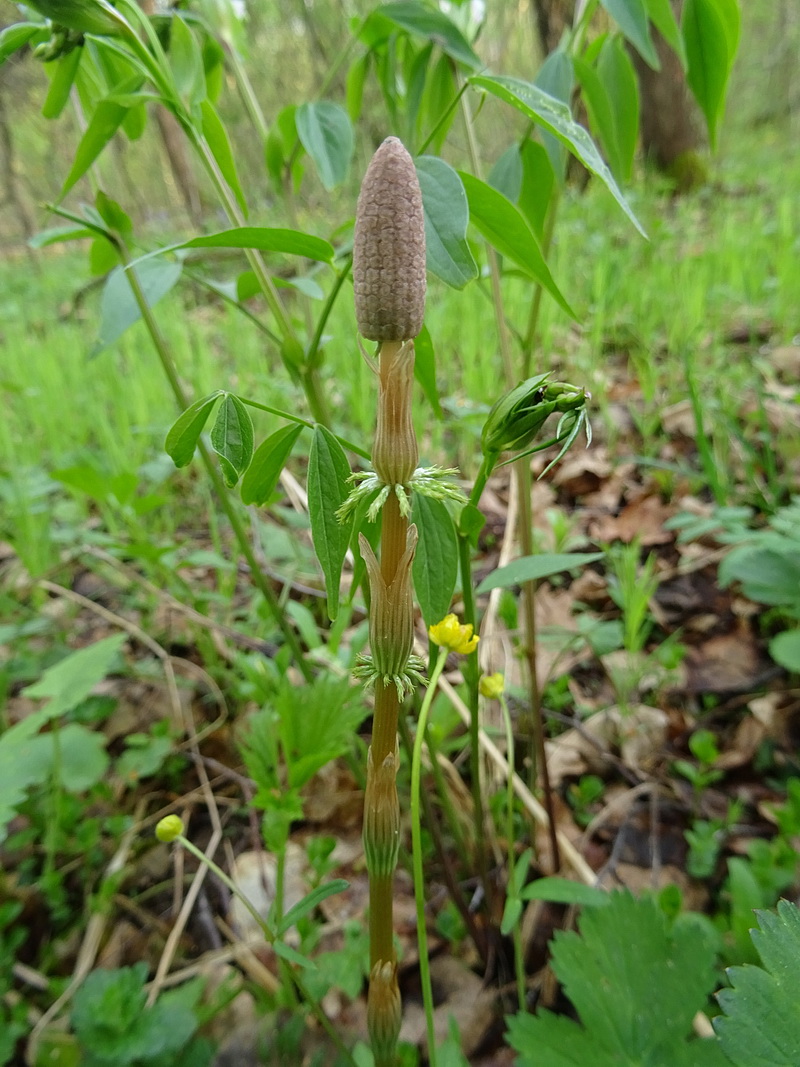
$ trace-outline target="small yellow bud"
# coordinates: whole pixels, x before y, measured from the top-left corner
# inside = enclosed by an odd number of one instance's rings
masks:
[[[473,626],[469,624],[459,624],[456,614],[450,613],[442,621],[429,627],[429,636],[434,643],[451,651],[460,654],[469,654],[474,651],[480,638],[473,634]]]
[[[504,690],[504,677],[502,673],[497,672],[490,675],[483,675],[479,682],[479,690],[482,696],[489,699],[496,699],[500,697]]]
[[[172,842],[184,833],[184,827],[182,821],[178,815],[172,814],[161,819],[156,826],[155,834],[159,841],[166,843]]]

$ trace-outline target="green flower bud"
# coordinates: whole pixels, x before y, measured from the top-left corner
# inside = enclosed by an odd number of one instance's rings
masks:
[[[565,413],[583,407],[586,401],[585,390],[567,383],[555,382],[548,383],[549,372],[528,379],[501,397],[492,408],[482,431],[481,446],[485,456],[498,455],[503,452],[520,450],[529,446],[548,417],[555,412]]]
[[[166,843],[170,843],[183,834],[184,828],[182,821],[178,815],[172,814],[161,819],[156,826],[155,834],[159,841]]]

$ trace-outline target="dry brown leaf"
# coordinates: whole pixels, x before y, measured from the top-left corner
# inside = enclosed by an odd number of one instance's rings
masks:
[[[674,540],[674,532],[664,529],[664,523],[673,513],[673,508],[665,506],[657,495],[647,495],[639,498],[624,506],[618,515],[601,517],[590,523],[589,529],[592,540],[599,542],[618,541],[629,543],[638,538],[643,546],[649,546],[668,543]]]
[[[754,686],[763,670],[763,665],[756,642],[746,621],[741,620],[733,631],[710,638],[701,645],[689,649],[684,662],[687,671],[686,690],[690,692],[705,692],[718,693],[744,691]]]
[[[457,1023],[463,1051],[469,1057],[481,1043],[494,1023],[496,995],[493,989],[484,986],[483,981],[460,960],[450,954],[431,958],[430,965],[436,1000],[434,1019],[437,1044],[445,1041],[449,1032],[449,1021],[451,1016]],[[426,1016],[421,1002],[406,998],[400,1039],[423,1048],[426,1041]]]

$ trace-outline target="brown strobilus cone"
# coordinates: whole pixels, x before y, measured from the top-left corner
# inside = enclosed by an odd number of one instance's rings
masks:
[[[370,630],[371,665],[368,674],[375,687],[373,734],[369,752],[363,834],[370,881],[370,979],[368,1021],[376,1067],[393,1067],[402,1014],[393,939],[392,897],[399,844],[400,811],[396,787],[398,714],[405,694],[412,689],[418,663],[411,655],[413,640],[411,568],[417,537],[416,527],[409,524],[408,490],[419,458],[411,415],[414,357],[413,339],[422,329],[426,288],[424,219],[421,193],[412,158],[398,139],[390,136],[376,151],[363,181],[356,214],[353,271],[356,313],[360,334],[380,344],[374,365],[379,385],[377,426],[372,460],[383,503],[379,562],[363,536],[359,543],[367,565],[371,593]]]

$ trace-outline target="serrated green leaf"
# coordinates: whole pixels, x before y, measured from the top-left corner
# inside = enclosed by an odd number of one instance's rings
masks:
[[[729,45],[729,29],[716,0],[686,0],[683,10],[681,24],[688,62],[687,81],[705,116],[712,148],[716,147],[716,133],[724,102],[726,88],[733,57]]]
[[[415,376],[423,391],[437,418],[442,418],[442,411],[440,403],[436,377],[435,352],[428,328],[424,326],[414,342],[415,356],[414,370]]]
[[[427,269],[454,288],[462,288],[479,273],[467,241],[466,234],[469,221],[469,207],[463,184],[457,172],[442,159],[430,156],[421,156],[414,161],[422,193],[425,223]]]
[[[253,456],[254,434],[252,421],[247,408],[239,398],[233,394],[227,393],[220,407],[211,434],[212,447],[219,457],[224,479],[228,488],[233,487],[249,465]]]
[[[301,919],[318,907],[321,902],[336,894],[344,891],[349,887],[349,883],[343,879],[336,879],[318,886],[310,892],[284,914],[277,932],[278,936],[282,936]]]
[[[376,8],[372,14],[386,18],[405,31],[420,35],[436,44],[448,55],[468,68],[474,70],[480,69],[483,64],[456,25],[442,12],[423,2],[399,2],[386,4]]]
[[[105,284],[101,300],[101,321],[98,338],[91,354],[96,355],[114,342],[141,317],[141,312],[127,277],[126,270],[120,266],[112,271]],[[160,259],[140,260],[134,268],[147,305],[151,308],[169,292],[179,281],[182,271],[182,263]]]
[[[558,877],[547,877],[538,879],[524,887],[521,891],[522,900],[540,900],[571,905],[588,906],[604,906],[608,904],[610,898],[608,893],[602,889]]]
[[[441,501],[415,493],[413,497],[412,520],[419,530],[419,538],[412,566],[414,589],[426,625],[431,625],[440,621],[449,611],[458,573],[458,547],[454,525],[449,512]]]
[[[657,72],[660,68],[660,63],[650,35],[648,15],[644,0],[600,0],[602,5],[616,22],[623,34],[634,46],[647,63]]]
[[[184,467],[191,462],[200,436],[205,426],[210,413],[217,400],[225,393],[222,389],[215,392],[197,401],[182,413],[168,432],[164,448],[178,468]]]
[[[58,731],[58,772],[61,784],[67,791],[77,793],[87,791],[103,779],[108,769],[110,761],[105,749],[107,740],[103,734],[76,723],[69,723]],[[53,734],[44,734],[40,739],[47,739],[53,752],[51,758],[55,759],[54,751],[55,745]]]
[[[329,619],[334,620],[338,612],[341,571],[349,543],[353,519],[343,523],[338,522],[337,513],[349,493],[348,479],[351,473],[344,451],[335,436],[323,426],[316,425],[309,457],[308,480],[308,502],[314,548],[325,578]]]
[[[226,129],[217,111],[211,102],[205,98],[200,105],[202,120],[203,135],[226,182],[233,192],[242,211],[246,216],[248,212],[248,205],[239,179],[234,156]]]
[[[244,504],[260,506],[266,504],[276,489],[282,470],[303,427],[297,424],[292,424],[281,428],[268,437],[256,450],[242,481],[241,493]]]
[[[518,1067],[582,1067],[589,1062],[595,1067],[667,1067],[723,1067],[725,1058],[716,1042],[692,1040],[692,1017],[703,1005],[715,982],[713,949],[689,930],[672,926],[652,898],[635,899],[627,892],[609,893],[607,906],[586,908],[580,920],[580,934],[558,932],[552,944],[552,967],[580,1016],[580,1022],[545,1011],[509,1020],[509,1042],[521,1055]]]
[[[800,985],[800,913],[795,905],[783,899],[778,905],[777,912],[757,911],[759,929],[752,932],[752,938],[764,966],[733,967],[726,973],[733,989],[720,991],[718,999],[725,1015],[715,1018],[714,1024],[724,1050],[735,1067],[795,1067],[800,1060],[800,1013],[798,1009],[798,989]]]
[[[491,77],[482,75],[470,77],[471,84],[484,89],[516,108],[538,125],[542,126],[568,147],[585,166],[603,181],[618,204],[639,232],[646,237],[645,232],[633,213],[607,165],[603,160],[587,131],[573,120],[569,107],[546,93],[537,86],[519,79],[507,77]]]
[[[496,588],[505,588],[529,581],[542,579],[575,568],[580,568],[603,558],[603,553],[563,553],[561,554],[542,554],[522,557],[490,573],[478,586],[477,592],[481,594]]]
[[[495,189],[466,172],[460,172],[469,204],[471,221],[495,249],[510,260],[526,274],[542,286],[569,316],[576,317],[569,304],[561,293],[547,265],[536,238],[519,209]]]
[[[353,153],[354,143],[353,128],[347,113],[338,105],[328,100],[306,102],[298,107],[295,116],[298,136],[304,148],[314,162],[324,188],[330,191],[346,179]]]

